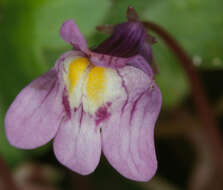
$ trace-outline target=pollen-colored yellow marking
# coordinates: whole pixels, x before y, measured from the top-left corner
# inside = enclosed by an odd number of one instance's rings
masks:
[[[69,93],[73,93],[72,92],[75,86],[79,80],[80,78],[84,73],[84,72],[88,66],[89,64],[89,63],[88,59],[81,57],[83,58],[78,58],[74,60],[70,63],[68,72],[69,86]]]
[[[105,74],[106,76],[105,69],[106,68],[100,67],[93,67],[88,76],[87,84],[86,85],[86,89],[88,98],[96,104],[99,104],[103,102],[102,97],[105,91],[106,85],[106,79]]]

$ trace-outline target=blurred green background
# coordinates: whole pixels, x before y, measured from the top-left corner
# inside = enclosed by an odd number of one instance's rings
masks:
[[[201,73],[206,83],[207,89],[212,96],[212,102],[216,103],[223,95],[221,91],[214,87],[217,80],[220,89],[222,80],[215,78],[221,76],[223,67],[223,10],[223,0],[108,0],[19,0],[0,0],[0,7],[0,113],[0,153],[10,166],[15,168],[21,163],[31,159],[44,161],[45,159],[50,162],[47,156],[52,156],[51,145],[32,151],[24,151],[13,148],[9,145],[5,137],[3,120],[8,107],[20,90],[32,80],[52,67],[59,56],[64,52],[72,48],[62,40],[59,35],[59,29],[64,20],[73,18],[86,38],[89,46],[94,46],[101,42],[106,36],[97,32],[95,28],[97,25],[119,23],[125,21],[125,14],[127,6],[131,5],[135,7],[142,20],[148,20],[153,21],[165,27],[183,46],[192,58],[197,68]],[[153,46],[155,58],[160,68],[160,74],[157,78],[157,82],[162,91],[163,99],[163,112],[167,113],[186,104],[190,103],[190,92],[188,84],[182,68],[170,51],[166,47],[158,37],[158,43]],[[115,189],[143,189],[142,185],[137,185],[120,177],[121,184]],[[100,183],[99,177],[103,172],[112,173],[107,176],[119,175],[105,165],[100,167],[93,178]],[[176,183],[183,189],[185,184],[184,179],[172,179],[171,183]],[[160,150],[166,149],[164,145],[159,146],[164,142],[159,140],[158,145],[161,156],[166,154]],[[103,177],[104,183],[110,178]],[[162,175],[168,178],[168,172]],[[208,81],[212,79],[212,83]],[[186,175],[182,174],[182,178]]]

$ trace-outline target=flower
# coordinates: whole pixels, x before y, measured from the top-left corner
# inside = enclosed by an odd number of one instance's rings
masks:
[[[100,45],[92,50],[89,50],[85,40],[78,28],[72,20],[66,21],[62,26],[60,32],[61,37],[67,42],[71,44],[75,49],[65,53],[57,60],[55,66],[49,71],[32,82],[20,92],[10,107],[6,115],[5,122],[6,135],[11,145],[24,149],[30,149],[42,146],[54,138],[53,146],[56,158],[64,165],[79,174],[86,175],[94,171],[99,162],[102,151],[112,166],[121,174],[130,179],[140,181],[147,181],[153,176],[157,168],[157,163],[154,145],[154,126],[160,111],[161,103],[161,93],[154,81],[154,75],[150,66],[147,61],[151,61],[151,46],[146,41],[147,35],[145,30],[140,22],[129,19],[129,21],[118,25],[114,27],[112,35]]]

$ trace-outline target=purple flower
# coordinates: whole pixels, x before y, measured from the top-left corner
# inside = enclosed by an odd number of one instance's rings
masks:
[[[154,126],[160,111],[161,103],[161,93],[154,81],[153,71],[148,63],[152,57],[150,44],[146,43],[147,34],[140,22],[134,21],[130,21],[116,26],[111,36],[96,48],[89,50],[85,40],[78,28],[72,20],[68,20],[62,26],[60,32],[61,37],[67,42],[73,45],[75,49],[64,54],[57,60],[55,66],[49,71],[32,82],[20,92],[10,107],[6,115],[5,122],[6,134],[9,141],[15,147],[26,149],[31,149],[44,145],[54,138],[53,146],[56,157],[62,164],[74,171],[83,175],[87,175],[94,171],[99,162],[102,151],[110,163],[119,173],[128,178],[139,181],[147,181],[153,176],[157,168],[157,163],[154,145]]]

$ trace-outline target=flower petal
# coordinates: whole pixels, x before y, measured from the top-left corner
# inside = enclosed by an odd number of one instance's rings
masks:
[[[153,75],[153,71],[152,69],[146,60],[140,55],[136,55],[136,56],[129,58],[128,62],[128,66],[129,65],[133,66],[143,71],[147,74],[152,78],[153,78],[154,74]]]
[[[90,61],[93,62],[91,63],[97,66],[111,68],[115,69],[117,68],[121,68],[125,66],[128,62],[128,59],[126,58],[116,57],[104,54],[101,54],[93,52],[89,52]]]
[[[151,61],[153,57],[152,48],[153,47],[149,44],[145,42],[139,47],[138,53],[143,57],[144,57],[144,58],[147,62],[151,64]]]
[[[104,125],[106,125],[102,129],[102,148],[105,155],[108,160],[113,167],[124,176],[130,179],[140,181],[148,181],[154,174],[157,168],[157,164],[154,145],[154,126],[160,110],[161,104],[161,96],[160,91],[153,81],[146,82],[150,80],[146,74],[139,70],[130,68],[121,69],[120,74],[124,79],[123,85],[125,86],[127,95],[127,100],[119,103],[120,106],[115,110],[113,110],[110,117]]]
[[[54,68],[48,72],[32,82],[28,86],[24,88],[16,98],[10,107],[6,115],[5,122],[6,135],[10,143],[15,146],[20,148],[29,149],[38,147],[46,143],[52,139],[56,133],[57,130],[62,117],[63,109],[61,100],[62,98],[62,91],[58,83],[57,76],[57,72]]]
[[[69,43],[74,46],[77,50],[80,50],[84,52],[88,52],[88,47],[86,42],[85,39],[81,33],[79,29],[72,19],[68,19],[70,20],[65,21],[61,27],[60,32],[60,34],[63,40]]]
[[[61,163],[72,170],[81,174],[85,175],[89,174],[94,171],[99,162],[101,153],[101,145],[100,128],[95,127],[95,120],[88,114],[84,112],[81,105],[74,113],[73,111],[71,118],[65,118],[61,125],[57,134],[54,141],[54,151],[57,158]]]
[[[139,22],[128,22],[117,25],[114,29],[113,34],[95,48],[94,47],[93,51],[98,53],[110,55],[118,57],[122,57],[126,58],[134,56],[138,54],[139,53],[138,51],[145,42],[146,40],[146,31],[142,24]]]

